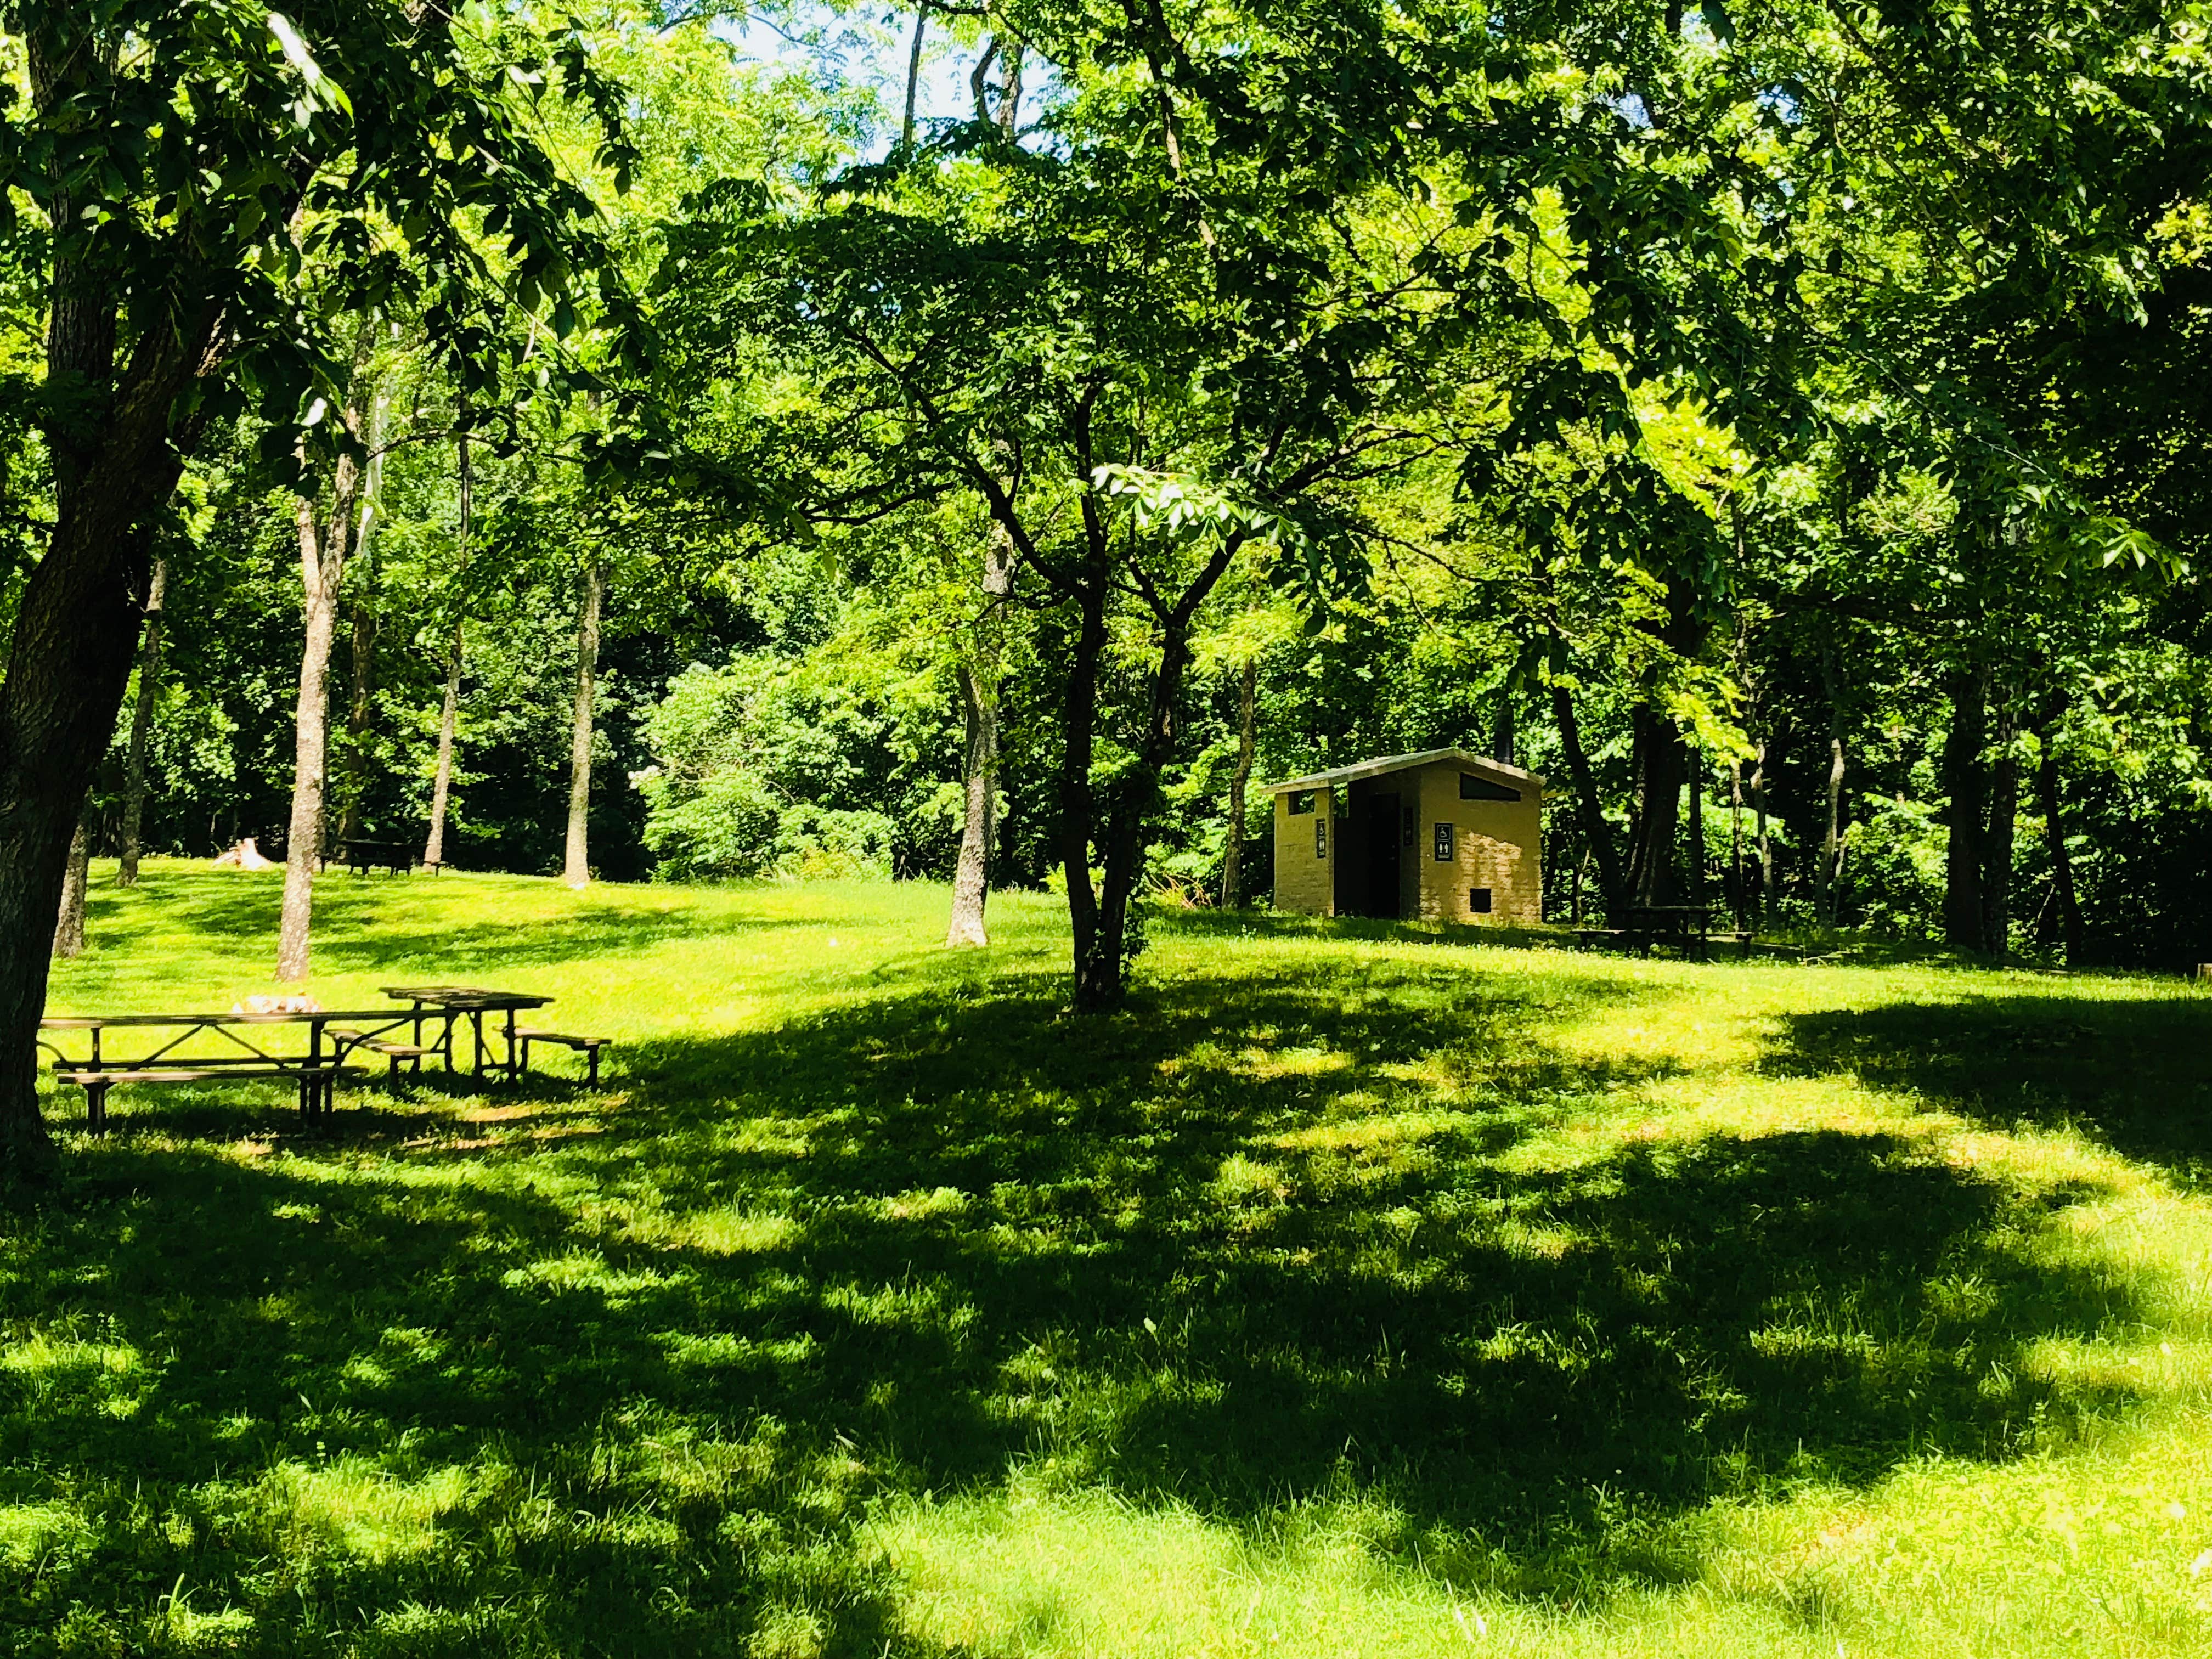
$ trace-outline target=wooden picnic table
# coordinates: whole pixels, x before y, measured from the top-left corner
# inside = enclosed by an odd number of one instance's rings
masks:
[[[1652,943],[1664,941],[1680,945],[1686,952],[1692,951],[1702,960],[1708,955],[1708,931],[1713,907],[1705,904],[1630,906],[1626,912],[1627,933],[1647,957]]]
[[[58,1042],[40,1042],[54,1059],[54,1075],[86,1090],[88,1124],[97,1133],[105,1127],[106,1093],[118,1083],[202,1081],[231,1078],[287,1078],[297,1082],[301,1117],[310,1119],[328,1114],[336,1082],[355,1048],[376,1046],[411,1021],[410,1016],[388,1008],[362,1011],[47,1016],[40,1022],[43,1032],[86,1034],[89,1053],[82,1060],[67,1054]],[[170,1030],[174,1034],[146,1051],[117,1056],[107,1039],[110,1033]],[[253,1035],[260,1027],[305,1028],[307,1039],[305,1054],[280,1052],[273,1041]],[[216,1054],[183,1052],[197,1040],[220,1044]]]
[[[382,995],[410,1003],[416,1044],[420,1045],[423,1020],[442,1017],[443,1032],[440,1042],[428,1046],[432,1052],[443,1049],[449,1073],[458,1069],[454,1049],[454,1030],[457,1021],[467,1019],[472,1032],[472,1074],[480,1078],[488,1068],[504,1071],[510,1083],[520,1078],[521,1064],[515,1020],[516,1012],[546,1006],[554,1000],[549,996],[471,987],[435,985],[380,987]],[[504,1061],[498,1060],[486,1037],[483,1018],[488,1012],[503,1014]]]
[[[393,874],[412,873],[414,860],[412,842],[349,836],[336,843],[326,858],[326,862],[343,864],[356,875],[380,867]]]

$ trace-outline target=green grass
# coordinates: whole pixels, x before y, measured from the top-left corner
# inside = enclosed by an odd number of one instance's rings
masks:
[[[866,1656],[2212,1655],[2212,1206],[2200,1190],[2212,1133],[2212,1003],[2178,983],[1888,968],[1637,962],[1383,927],[1202,916],[1158,920],[1128,1013],[1087,1021],[1061,1012],[1062,915],[1045,898],[996,898],[990,951],[942,951],[943,890],[920,886],[566,889],[521,878],[332,878],[319,893],[317,996],[337,1007],[401,979],[471,980],[553,994],[556,1026],[617,1036],[606,1086],[343,1093],[332,1123],[306,1133],[275,1087],[118,1091],[106,1141],[80,1138],[76,1091],[53,1103],[70,1172],[59,1198],[9,1217],[0,1244],[0,1652]],[[56,1011],[221,1006],[269,984],[279,880],[158,862],[137,891],[95,888],[90,954],[57,972]]]

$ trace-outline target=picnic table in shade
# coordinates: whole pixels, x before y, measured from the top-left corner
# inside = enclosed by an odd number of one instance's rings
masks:
[[[459,1070],[453,1048],[456,1024],[466,1021],[472,1034],[472,1074],[481,1078],[487,1069],[503,1072],[510,1082],[519,1079],[523,1065],[515,1019],[516,1012],[545,1006],[554,1000],[549,996],[472,987],[430,985],[380,987],[381,994],[411,1005],[416,1045],[421,1046],[422,1024],[427,1018],[442,1018],[443,1030],[440,1040],[428,1048],[429,1052],[443,1051],[449,1073]],[[486,1036],[483,1021],[487,1014],[504,1015],[497,1037],[503,1040],[506,1058],[501,1061]]]
[[[297,1083],[301,1115],[309,1120],[329,1114],[334,1087],[356,1048],[395,1056],[408,1048],[390,1040],[410,1016],[386,1010],[47,1016],[40,1022],[42,1033],[84,1035],[90,1052],[82,1060],[66,1054],[58,1042],[40,1041],[54,1058],[54,1076],[86,1090],[88,1126],[97,1133],[105,1130],[106,1095],[117,1084],[200,1082],[238,1079],[285,1079]],[[108,1034],[169,1032],[118,1057]],[[305,1029],[306,1053],[285,1052],[274,1032],[258,1028]]]

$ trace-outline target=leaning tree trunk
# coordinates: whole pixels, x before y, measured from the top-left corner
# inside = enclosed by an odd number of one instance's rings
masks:
[[[125,888],[137,884],[143,847],[143,815],[149,788],[148,757],[155,699],[160,672],[167,567],[166,559],[156,559],[151,573],[140,647],[137,681],[128,744],[117,884]]]
[[[1955,672],[1950,684],[1951,713],[1941,764],[1949,800],[1943,921],[1946,945],[1955,951],[1978,951],[1984,948],[1985,919],[1982,886],[1984,866],[1984,842],[1988,808],[1989,777],[1982,753],[1986,743],[1987,675],[1977,667]]]
[[[573,888],[589,883],[588,822],[593,727],[593,695],[597,672],[601,612],[607,573],[604,561],[593,560],[587,568],[578,635],[577,673],[572,732],[571,787],[566,831],[563,880]]]
[[[997,830],[996,811],[1000,726],[1000,685],[1006,600],[1011,592],[1014,544],[1002,526],[994,522],[985,542],[981,585],[983,605],[974,631],[971,658],[960,663],[957,671],[967,727],[963,769],[964,802],[962,832],[946,942],[948,945],[987,945],[985,916]]]
[[[424,864],[434,871],[444,863],[444,845],[454,757],[458,702],[463,663],[463,625],[457,621],[447,661],[447,673],[440,724],[438,749],[428,830],[423,857]]]
[[[1242,902],[1241,853],[1245,835],[1249,786],[1255,759],[1255,713],[1258,662],[1255,656],[1244,662],[1240,677],[1238,750],[1231,784],[1228,836],[1224,863],[1220,902],[1224,908],[1239,908]]]
[[[297,498],[295,512],[302,579],[305,632],[295,714],[295,772],[276,976],[280,982],[302,980],[308,975],[313,880],[321,850],[327,779],[328,668],[336,629],[337,607],[363,476],[353,454],[342,455],[332,467],[332,500],[328,519],[319,521],[312,494]],[[349,431],[358,436],[360,427],[358,390],[372,334],[364,324],[356,345],[356,391],[342,416]]]
[[[85,947],[89,856],[89,809],[81,815],[69,848],[63,896],[52,940],[52,956],[71,959],[82,954]]]
[[[184,462],[172,415],[195,376],[216,366],[217,307],[168,318],[138,338],[117,374],[117,298],[70,255],[55,255],[46,340],[48,384],[76,383],[92,395],[70,405],[88,418],[56,423],[46,434],[53,475],[53,520],[45,554],[22,586],[0,688],[0,937],[18,942],[0,953],[0,1164],[15,1176],[40,1180],[52,1174],[55,1153],[39,1109],[37,1046],[52,958],[43,943],[58,914],[68,849],[94,769],[111,738],[133,665],[150,569],[151,526],[174,491]],[[76,92],[62,76],[82,70],[85,53],[60,64],[48,59],[36,32],[31,37],[32,104],[43,112]],[[55,223],[78,222],[65,188],[48,203]]]

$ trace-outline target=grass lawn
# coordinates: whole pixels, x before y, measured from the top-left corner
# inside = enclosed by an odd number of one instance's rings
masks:
[[[82,1139],[76,1090],[52,1103],[70,1170],[62,1196],[0,1223],[0,1654],[989,1656],[2029,1656],[2212,1654],[2211,999],[2175,982],[1880,968],[1637,963],[1367,927],[1198,916],[1158,921],[1127,1015],[1085,1022],[1061,1014],[1062,913],[1047,898],[998,897],[988,952],[942,951],[945,891],[924,886],[565,889],[551,880],[337,877],[319,896],[316,995],[339,1007],[404,978],[484,982],[555,994],[554,1025],[617,1037],[605,1087],[343,1091],[328,1127],[304,1134],[280,1087],[117,1091],[107,1139]],[[57,971],[54,1011],[212,1008],[268,988],[281,878],[155,862],[137,890],[95,885],[88,956]]]

